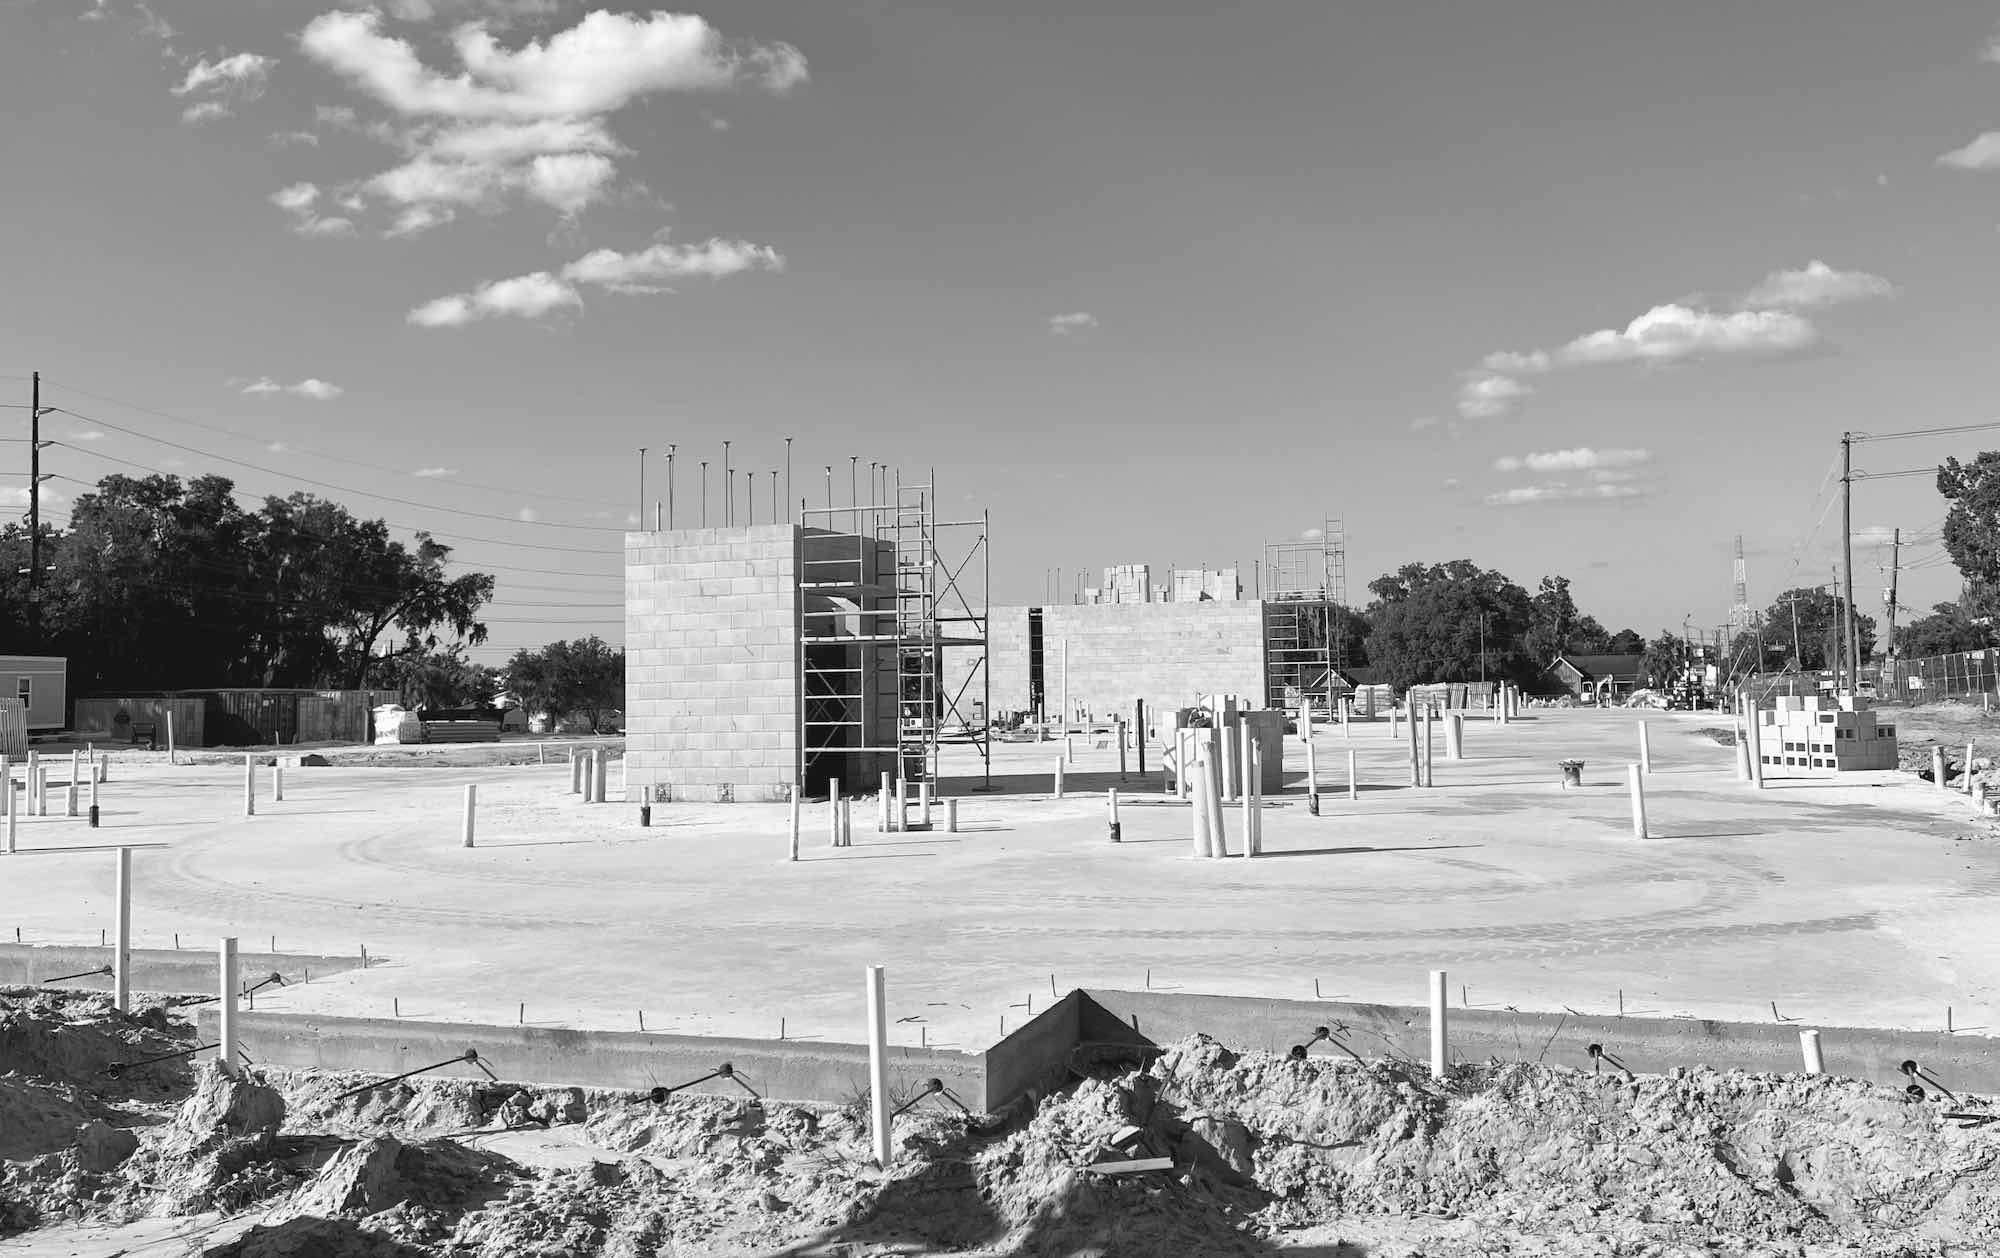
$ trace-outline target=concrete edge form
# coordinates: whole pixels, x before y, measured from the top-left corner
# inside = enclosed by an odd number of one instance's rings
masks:
[[[1450,1058],[1452,1062],[1535,1061],[1587,1070],[1616,1068],[1593,1060],[1588,1050],[1593,1043],[1636,1073],[1662,1073],[1677,1067],[1793,1074],[1804,1073],[1799,1031],[1818,1029],[1826,1073],[1902,1088],[1912,1081],[1899,1068],[1908,1059],[1952,1090],[2000,1095],[2000,1039],[1956,1033],[1827,1026],[1805,1022],[1743,1023],[1678,1018],[1594,1016],[1452,1007],[1448,1016]],[[1232,1049],[1285,1053],[1312,1038],[1316,1026],[1330,1026],[1363,1058],[1397,1056],[1416,1063],[1428,1059],[1429,1012],[1426,1008],[1097,989],[1082,992],[1085,1027],[1122,1027],[1158,1045],[1203,1032]],[[1340,1053],[1318,1044],[1312,1054]]]
[[[656,1086],[673,1087],[710,1073],[726,1061],[765,1099],[841,1106],[868,1094],[868,1049],[862,1045],[383,1019],[327,1017],[309,1014],[238,1012],[238,1041],[255,1065],[392,1075],[446,1061],[474,1048],[491,1072],[507,1081],[642,1092]],[[975,1112],[987,1109],[984,1061],[979,1055],[895,1046],[890,1051],[890,1090],[903,1099],[913,1096],[929,1078],[937,1078]],[[720,1077],[686,1090],[691,1093],[748,1098],[749,1092]],[[219,1011],[206,1006],[197,1013],[198,1036],[204,1044],[215,1039]],[[431,1073],[443,1077],[485,1079],[475,1064],[458,1061]]]
[[[83,975],[54,985],[64,989],[111,990],[111,975],[83,973],[112,965],[114,948],[99,946],[57,946],[0,944],[0,986],[33,987],[60,975]],[[218,989],[217,953],[212,946],[181,949],[133,949],[130,987],[136,991],[172,994],[214,995]],[[287,985],[361,968],[360,957],[278,953],[243,953],[240,960],[242,981],[249,984],[263,982],[273,971],[282,975]]]

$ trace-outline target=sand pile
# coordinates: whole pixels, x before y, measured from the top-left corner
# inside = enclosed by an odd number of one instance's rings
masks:
[[[421,1078],[341,1093],[370,1079],[273,1070],[226,1080],[211,1063],[159,1080],[91,1073],[106,1055],[171,1039],[81,998],[34,997],[6,1008],[7,1044],[48,1073],[4,1076],[8,1137],[27,1152],[0,1156],[0,1234],[60,1218],[176,1217],[212,1210],[240,1216],[239,1236],[208,1251],[233,1258],[570,1255],[1171,1254],[1465,1255],[1521,1252],[1560,1255],[1854,1254],[1927,1258],[2000,1252],[2000,1122],[1984,1123],[1985,1103],[1920,1101],[1858,1080],[1690,1071],[1634,1079],[1521,1063],[1462,1068],[1440,1083],[1408,1063],[1236,1053],[1203,1036],[1170,1045],[1144,1066],[1109,1064],[992,1132],[927,1099],[898,1122],[899,1160],[889,1176],[873,1169],[860,1112],[722,1097],[668,1097]],[[1112,1174],[1122,1158],[1159,1159],[1156,1168]]]

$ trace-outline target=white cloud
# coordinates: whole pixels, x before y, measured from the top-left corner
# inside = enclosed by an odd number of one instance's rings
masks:
[[[1099,319],[1087,312],[1077,311],[1048,317],[1048,331],[1054,335],[1067,335],[1084,330],[1100,327]]]
[[[470,292],[439,298],[414,309],[407,316],[408,322],[425,327],[459,326],[492,317],[511,316],[535,318],[560,310],[580,308],[581,299],[574,287],[544,270],[530,274],[488,283]]]
[[[724,117],[703,109],[700,115],[710,128],[715,131],[722,132],[729,131],[731,123]]]
[[[234,111],[226,104],[219,101],[205,101],[189,106],[181,112],[181,121],[186,124],[193,125],[222,118],[233,116]]]
[[[1640,496],[1641,490],[1631,485],[1617,484],[1600,484],[1585,486],[1574,486],[1560,481],[1538,485],[1518,487],[1487,495],[1484,500],[1490,506],[1517,506],[1570,501],[1594,501],[1613,500]]]
[[[405,22],[418,23],[430,21],[441,16],[452,17],[468,14],[502,23],[542,20],[554,16],[562,7],[561,0],[390,0],[387,9],[391,16]]]
[[[543,271],[486,284],[473,291],[439,298],[409,311],[408,322],[427,327],[456,326],[486,318],[510,315],[533,318],[564,309],[581,308],[582,302],[577,285],[589,285],[620,293],[643,294],[669,291],[663,281],[694,277],[717,279],[752,270],[783,270],[785,258],[771,247],[716,238],[694,245],[682,246],[662,242],[629,254],[607,249],[593,251],[564,266],[558,274]]]
[[[314,132],[299,130],[272,133],[271,140],[273,144],[282,147],[297,145],[312,147],[318,147],[321,138]]]
[[[522,522],[532,523],[538,521],[540,517],[538,511],[531,507],[524,507],[518,512],[518,517]]]
[[[1442,488],[1449,489],[1455,489],[1460,487],[1462,481],[1457,477],[1447,477],[1441,482]]]
[[[1651,451],[1644,449],[1624,448],[1592,449],[1585,446],[1569,449],[1531,453],[1524,456],[1504,456],[1494,461],[1494,469],[1508,472],[1524,470],[1545,473],[1624,467],[1645,463],[1653,457]]]
[[[412,475],[416,477],[429,479],[454,476],[458,474],[458,469],[440,466],[415,469]]]
[[[339,397],[346,391],[340,386],[312,377],[290,385],[284,385],[268,377],[262,377],[242,385],[240,392],[247,395],[271,395],[283,393],[320,401],[329,401]]]
[[[1840,271],[1815,258],[1804,269],[1774,271],[1746,295],[1742,303],[1745,308],[1773,308],[1801,309],[1889,295],[1895,290],[1887,279],[1864,271]]]
[[[345,128],[355,128],[358,124],[358,116],[353,108],[346,106],[322,106],[315,107],[315,120],[324,125],[330,125]]]
[[[1311,542],[1324,540],[1325,532],[1323,528],[1314,527],[1303,530],[1300,535],[1301,540]]]
[[[103,431],[93,429],[67,432],[63,436],[64,440],[72,442],[94,442],[105,439],[106,435]]]
[[[1854,544],[1864,546],[1887,547],[1895,542],[1897,534],[1895,527],[1883,525],[1872,525],[1856,529],[1852,537]]]
[[[1605,484],[1630,482],[1638,479],[1638,474],[1630,471],[1598,469],[1590,471],[1590,479],[1596,482]]]
[[[1510,377],[1487,373],[1473,373],[1465,379],[1458,392],[1457,408],[1460,415],[1468,419],[1492,418],[1507,413],[1524,397],[1534,393],[1533,389]]]
[[[309,211],[318,200],[319,190],[312,182],[300,182],[285,187],[270,195],[269,201],[288,213],[295,214]]]
[[[563,267],[562,275],[567,280],[604,287],[613,291],[640,293],[661,291],[658,286],[668,280],[703,277],[717,279],[753,270],[783,271],[786,259],[774,249],[740,240],[713,238],[699,244],[683,246],[661,242],[627,255],[607,248],[593,251]]]
[[[528,165],[527,186],[530,195],[567,215],[574,215],[603,196],[616,173],[615,165],[609,158],[597,153],[540,154]]]
[[[299,37],[303,53],[403,119],[400,123],[360,124],[350,109],[337,118],[324,109],[321,121],[361,130],[403,151],[403,163],[355,183],[356,194],[390,203],[399,213],[387,235],[408,235],[449,222],[455,209],[497,213],[518,200],[550,206],[571,223],[588,206],[604,201],[617,183],[616,159],[629,153],[607,130],[608,116],[655,93],[752,87],[784,92],[805,80],[805,61],[792,46],[727,40],[699,16],[658,12],[640,16],[591,11],[566,30],[507,49],[492,35],[492,17],[553,16],[558,6],[533,0],[397,0],[392,13],[416,21],[448,12],[472,15],[449,36],[459,72],[427,66],[413,43],[385,32],[380,12],[332,12],[313,19]]]
[[[300,182],[284,187],[267,198],[291,219],[291,230],[297,234],[309,236],[330,236],[351,234],[354,226],[350,219],[339,216],[320,216],[315,209],[322,192],[311,182]]]
[[[1410,421],[1409,425],[1410,431],[1423,431],[1437,426],[1440,422],[1436,416],[1421,416]]]
[[[435,227],[449,223],[456,217],[455,212],[449,206],[427,205],[415,205],[404,209],[384,232],[387,237],[400,237],[416,235]]]
[[[182,96],[197,92],[208,92],[237,95],[252,98],[263,89],[270,67],[275,64],[275,59],[251,53],[239,53],[212,63],[204,57],[189,69],[181,84],[172,89],[173,95]]]
[[[11,487],[0,487],[0,506],[27,508],[30,496],[27,486]],[[59,490],[45,485],[40,492],[40,506],[45,509],[69,503],[70,499]]]
[[[1536,350],[1525,353],[1509,352],[1497,352],[1486,356],[1481,362],[1481,368],[1492,373],[1535,374],[1547,371],[1552,365],[1550,357],[1545,351]]]
[[[1939,165],[1970,171],[1985,171],[2000,169],[2000,132],[1987,132],[1980,135],[1964,146],[1941,155],[1936,159]]]
[[[287,452],[290,448],[287,443],[280,441],[275,441],[267,444],[265,448],[267,452],[276,453],[282,453]]]
[[[1631,321],[1624,329],[1604,329],[1576,338],[1556,353],[1563,365],[1591,365],[1630,362],[1666,363],[1705,354],[1748,355],[1791,352],[1809,347],[1817,340],[1816,328],[1799,316],[1783,310],[1744,310],[1725,314],[1672,303],[1658,306]]]
[[[657,12],[643,16],[593,11],[571,28],[513,50],[500,47],[484,24],[476,21],[458,28],[450,39],[465,70],[452,77],[426,66],[409,42],[383,34],[380,15],[370,12],[329,12],[309,21],[299,40],[304,53],[364,92],[406,116],[516,120],[588,117],[612,113],[636,99],[659,92],[759,86],[783,93],[806,80],[805,60],[788,44],[731,43],[698,15]]]

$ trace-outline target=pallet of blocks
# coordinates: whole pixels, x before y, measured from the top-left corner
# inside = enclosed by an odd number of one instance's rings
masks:
[[[1777,696],[1775,709],[1759,709],[1761,760],[1766,766],[1845,771],[1897,769],[1899,760],[1895,725],[1881,723],[1866,698],[1842,697],[1836,700],[1819,696]]]

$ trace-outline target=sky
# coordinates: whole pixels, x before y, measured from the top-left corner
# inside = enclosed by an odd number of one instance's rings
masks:
[[[672,444],[677,525],[696,523],[700,460],[710,461],[709,519],[719,523],[725,439],[742,519],[767,522],[792,437],[792,498],[846,503],[849,458],[936,482],[944,513],[991,511],[994,601],[1035,602],[1106,565],[1241,567],[1248,587],[1263,547],[1341,521],[1351,602],[1398,565],[1468,558],[1527,585],[1564,573],[1583,611],[1649,635],[1728,619],[1733,538],[1743,535],[1752,604],[1834,577],[1840,436],[1988,423],[2000,310],[2000,7],[1948,0],[1604,3],[1162,5],[1064,0],[740,3],[683,13],[544,0],[385,0],[381,9],[263,0],[0,0],[0,279],[0,428],[22,428],[30,372],[42,372],[54,511],[108,472],[226,473],[250,496],[305,489],[442,539],[501,582],[481,660],[587,632],[622,640],[622,533],[664,496]],[[1919,611],[1959,590],[1936,534],[1945,507],[1927,476],[1860,481],[1854,491],[1857,602],[1879,613],[1893,528],[1905,533],[1902,605]],[[1856,444],[1856,469],[1892,473],[2000,447],[2000,431]],[[26,472],[20,443],[0,444],[0,509],[19,511]]]

